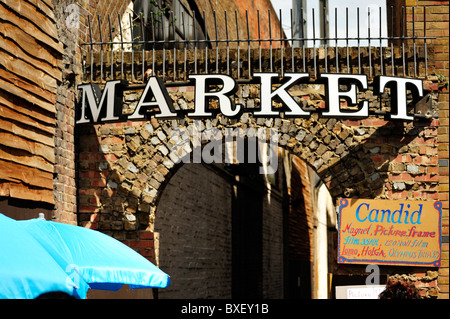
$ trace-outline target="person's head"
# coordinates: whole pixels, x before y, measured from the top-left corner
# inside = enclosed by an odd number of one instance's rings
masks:
[[[417,288],[413,284],[408,281],[393,279],[389,279],[386,286],[386,289],[380,293],[379,298],[382,299],[421,299]]]
[[[44,293],[35,298],[37,299],[75,299],[74,297],[64,292],[60,291],[52,291],[54,292],[50,292]]]

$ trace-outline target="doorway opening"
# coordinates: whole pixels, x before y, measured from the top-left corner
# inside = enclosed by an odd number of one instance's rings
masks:
[[[196,163],[182,164],[168,182],[160,197],[155,216],[155,231],[159,239],[157,247],[158,266],[171,275],[171,286],[159,292],[159,298],[245,298],[298,299],[327,298],[329,293],[327,288],[329,256],[333,245],[328,239],[333,237],[336,219],[331,197],[311,167],[298,157],[278,147],[278,169],[272,174],[260,174],[259,164],[208,164]]]

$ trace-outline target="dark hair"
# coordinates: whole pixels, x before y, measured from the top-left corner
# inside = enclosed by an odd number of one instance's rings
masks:
[[[64,292],[60,291],[52,291],[54,292],[50,292],[44,293],[35,298],[37,299],[75,299],[74,297]]]
[[[385,290],[379,294],[379,299],[420,299],[420,295],[418,289],[411,283],[406,281],[400,280],[390,279],[387,283]]]

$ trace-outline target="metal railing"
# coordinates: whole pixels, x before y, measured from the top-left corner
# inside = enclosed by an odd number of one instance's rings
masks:
[[[281,19],[277,20],[280,30],[278,35],[273,38],[270,11],[268,13],[268,26],[262,26],[260,22],[260,12],[256,11],[258,37],[250,37],[248,10],[245,18],[246,24],[243,28],[238,24],[237,11],[232,20],[225,10],[225,24],[219,26],[214,12],[214,25],[208,27],[204,11],[204,32],[210,35],[203,39],[199,39],[193,26],[194,39],[185,39],[181,37],[191,25],[185,25],[183,14],[176,18],[171,11],[166,17],[166,26],[163,20],[158,27],[162,27],[163,40],[155,36],[156,27],[149,27],[144,24],[142,16],[129,15],[129,32],[132,36],[128,39],[124,36],[123,19],[119,14],[115,29],[110,16],[108,16],[109,41],[105,40],[101,30],[104,23],[99,15],[92,21],[88,15],[89,41],[82,44],[85,53],[84,73],[85,79],[99,82],[119,78],[135,81],[144,81],[147,69],[152,69],[152,74],[159,76],[166,82],[185,83],[188,73],[221,73],[232,74],[239,80],[250,79],[253,72],[278,72],[282,75],[286,72],[309,72],[313,78],[322,72],[351,73],[367,74],[370,78],[376,75],[394,75],[408,77],[425,77],[429,76],[428,45],[434,37],[427,36],[426,7],[420,7],[421,14],[416,13],[418,7],[401,7],[401,21],[394,21],[395,7],[389,7],[384,16],[380,7],[377,35],[371,23],[371,10],[364,14],[357,8],[357,15],[353,16],[356,26],[355,35],[351,37],[349,24],[350,18],[348,7],[345,11],[345,35],[340,35],[338,31],[338,21],[341,16],[335,8],[334,15],[334,29],[330,26],[327,33],[316,36],[316,24],[317,12],[312,10],[312,36],[294,37],[291,9],[290,38],[285,32],[281,32],[283,25]],[[269,37],[261,38],[261,27],[269,27]],[[219,27],[225,29],[225,38],[218,38]],[[98,32],[92,33],[92,23],[98,23]],[[234,24],[234,37],[229,31],[229,24]],[[394,29],[400,27],[399,35],[394,36]],[[181,19],[177,28],[174,22],[175,18]],[[366,18],[365,29],[361,28],[363,18]],[[154,19],[150,17],[151,25],[156,26]],[[242,31],[246,31],[247,37],[242,37]],[[386,17],[386,26],[382,21],[382,17]]]

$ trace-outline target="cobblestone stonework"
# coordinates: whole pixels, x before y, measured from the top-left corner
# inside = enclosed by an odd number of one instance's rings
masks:
[[[246,129],[250,127],[275,129],[279,134],[278,145],[289,150],[312,166],[327,186],[333,197],[385,198],[396,199],[439,200],[438,186],[439,176],[437,138],[437,120],[417,121],[413,123],[390,121],[374,117],[360,120],[339,120],[331,118],[320,118],[316,113],[308,118],[256,118],[250,113],[245,113],[238,119],[230,119],[219,114],[213,119],[201,120],[205,128],[212,127],[223,130],[228,127]],[[176,143],[172,136],[172,130],[192,126],[193,120],[188,118],[163,121],[152,118],[152,121],[108,124],[83,129],[81,136],[80,169],[80,212],[106,212],[118,217],[107,221],[101,220],[97,223],[101,229],[135,229],[139,224],[139,220],[123,218],[131,214],[153,214],[152,208],[156,204],[165,183],[177,166],[169,153]],[[304,103],[321,105],[324,97],[317,88],[293,88],[290,93]],[[180,108],[193,108],[193,97],[192,87],[169,88],[169,94]],[[250,109],[258,104],[258,86],[243,85],[238,93],[239,103]],[[136,102],[134,93],[130,93],[124,98],[131,105]],[[102,190],[101,194],[93,193],[93,190]],[[142,222],[147,224],[147,217]],[[91,193],[85,194],[88,189]]]

